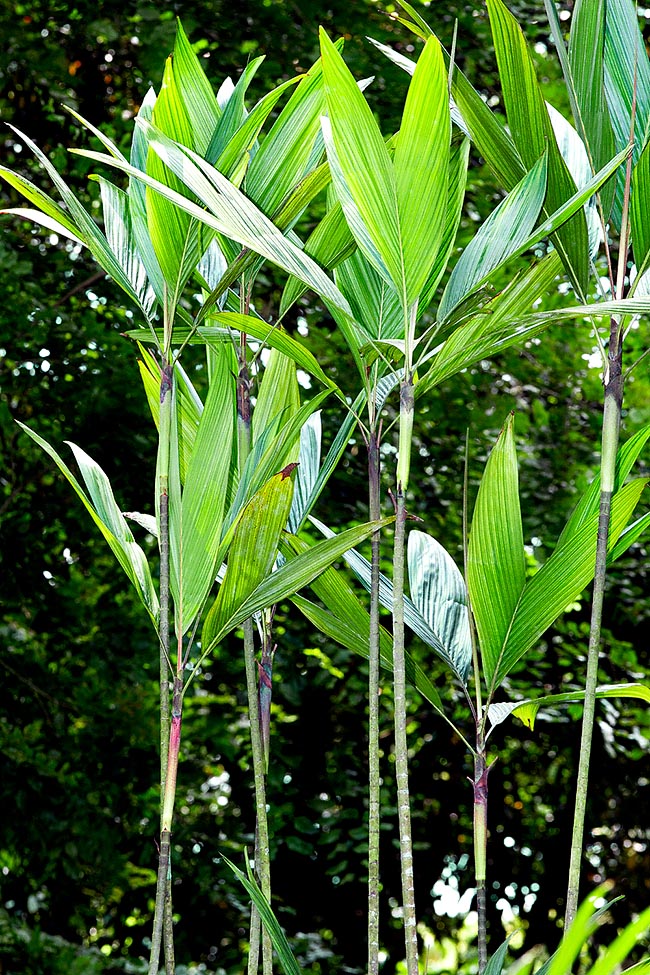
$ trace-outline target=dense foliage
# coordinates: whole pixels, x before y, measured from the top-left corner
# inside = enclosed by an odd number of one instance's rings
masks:
[[[3,301],[0,309],[2,642],[2,793],[0,958],[7,973],[118,971],[143,956],[149,931],[157,814],[157,650],[102,541],[71,500],[70,492],[13,421],[35,422],[47,440],[79,442],[108,472],[122,507],[150,510],[155,432],[144,409],[135,356],[120,333],[130,327],[134,309],[79,249],[27,223],[2,225]],[[255,85],[272,84],[310,65],[317,55],[317,24],[346,37],[346,59],[358,78],[375,73],[374,96],[387,131],[399,123],[405,77],[364,42],[366,33],[407,53],[413,44],[400,25],[374,4],[288,5],[181,4],[174,6],[130,5],[24,5],[4,28],[1,117],[29,133],[81,191],[90,165],[62,148],[88,140],[59,106],[68,103],[123,146],[148,84],[158,84],[179,13],[213,81],[238,73],[248,57],[268,54]],[[364,968],[365,744],[359,722],[366,695],[365,666],[281,609],[277,613],[272,765],[268,787],[277,911],[305,965],[321,972]],[[592,476],[598,447],[601,388],[588,327],[565,325],[447,382],[428,400],[415,433],[412,513],[455,554],[462,546],[461,505],[465,430],[470,429],[470,491],[474,494],[487,452],[510,410],[515,409],[525,534],[532,563],[549,551],[580,489]],[[178,953],[208,971],[240,971],[248,905],[219,856],[239,860],[254,831],[245,707],[238,642],[233,640],[206,666],[187,703],[175,837]],[[504,725],[501,761],[491,783],[490,911],[492,925],[521,928],[527,946],[556,942],[564,892],[550,866],[566,858],[580,708],[540,716],[534,730]],[[415,693],[409,707],[417,893],[424,925],[436,939],[429,970],[449,970],[453,960],[436,961],[469,906],[461,894],[471,883],[471,771],[464,748]],[[589,814],[589,884],[610,877],[627,900],[612,911],[617,924],[647,904],[648,712],[628,702],[601,706]],[[647,549],[640,543],[612,570],[603,681],[646,678],[643,637],[648,625]],[[549,692],[581,683],[589,605],[585,594],[526,662],[526,680]],[[457,15],[459,62],[475,84],[499,99],[486,20],[474,3],[425,11],[447,42]],[[365,474],[362,444],[353,443],[318,512],[341,527],[364,518]],[[402,957],[400,918],[388,915],[400,898],[396,816],[387,798],[383,833],[384,945],[392,966]],[[340,381],[341,339],[321,309],[306,303],[300,311],[315,354],[333,378]],[[554,101],[563,99],[540,4],[510,4],[527,24]],[[478,158],[471,169],[470,204],[463,218],[466,240],[500,195]],[[650,420],[647,372],[637,371],[628,388],[625,423],[628,436]],[[410,648],[437,683],[446,681],[439,662],[416,640]],[[386,798],[394,793],[391,738],[386,732],[382,769]],[[17,168],[23,161],[13,135],[2,134],[3,164]],[[267,315],[277,310],[280,284],[269,271]],[[324,411],[325,441],[336,432]],[[387,715],[392,705],[388,689],[381,699]],[[193,377],[202,386],[199,356]]]

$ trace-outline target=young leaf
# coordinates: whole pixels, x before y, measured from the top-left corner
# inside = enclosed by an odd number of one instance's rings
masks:
[[[593,169],[600,169],[615,153],[614,136],[606,100],[604,80],[605,5],[587,0],[578,0],[574,8],[571,24],[568,54],[571,76],[571,83],[579,113],[576,123],[579,131],[588,149]],[[607,220],[611,207],[615,186],[614,180],[611,185],[601,191],[604,215]]]
[[[295,365],[291,359],[272,349],[265,366],[256,401],[251,424],[253,443],[271,422],[281,415],[286,419],[295,414],[301,405]],[[297,442],[293,448],[295,455],[290,458],[294,462],[298,460],[299,445]]]
[[[257,909],[277,953],[285,975],[302,975],[303,970],[295,958],[287,940],[264,895],[252,876],[246,876],[222,854],[222,859],[233,872],[251,898]]]
[[[490,455],[481,482],[474,509],[469,539],[467,566],[467,577],[471,606],[480,642],[481,656],[486,682],[490,684],[510,628],[512,618],[525,585],[525,566],[523,536],[518,486],[518,474],[514,435],[514,417],[511,413]]]
[[[246,193],[263,212],[274,215],[291,190],[305,175],[313,146],[320,129],[320,119],[324,106],[322,64],[318,60],[301,79],[288,102],[276,120],[251,161],[246,178]]]
[[[174,307],[177,303],[183,287],[194,270],[211,237],[207,229],[166,198],[148,189],[146,196],[146,205],[148,228],[154,250],[165,280],[166,300]],[[178,72],[175,59],[171,55],[167,60],[160,93],[153,107],[152,123],[168,137],[190,148],[194,148],[194,135],[177,80]],[[177,191],[182,191],[182,184],[151,148],[146,161],[146,171],[153,178],[168,185]]]
[[[174,46],[173,63],[174,86],[178,94],[191,133],[192,145],[200,154],[206,154],[222,114],[211,85],[183,29],[180,19],[177,19],[177,32]],[[179,134],[172,137],[182,141]]]
[[[393,162],[367,103],[339,54],[321,28],[321,46],[331,138],[328,125],[324,129],[334,184],[348,222],[360,248],[379,273],[394,286],[404,311],[420,294],[433,266],[442,236],[446,210],[450,129],[445,72],[438,42],[431,37],[420,57],[409,88],[400,132],[396,140]]]

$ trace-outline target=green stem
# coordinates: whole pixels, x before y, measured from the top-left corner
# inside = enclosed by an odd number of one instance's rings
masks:
[[[368,822],[368,975],[379,975],[379,907],[380,873],[379,863],[381,783],[379,761],[380,744],[379,739],[380,639],[379,620],[380,532],[376,531],[371,537],[371,577],[368,700],[369,723],[368,736],[369,791]],[[381,514],[380,503],[380,465],[379,438],[372,424],[368,442],[369,512],[370,520],[378,520]]]
[[[249,934],[249,950],[247,966],[248,975],[256,975],[259,965],[259,957],[261,938],[261,921],[258,909],[255,904],[251,904],[251,916]]]
[[[178,765],[181,738],[182,716],[182,678],[177,676],[174,681],[167,765],[161,822],[160,846],[151,952],[149,967],[149,975],[158,975],[160,950],[165,924],[165,902],[170,898],[171,874],[171,830],[175,800]],[[169,970],[169,962],[173,963],[173,953],[166,960],[166,970]]]
[[[247,620],[244,624],[244,650],[254,782],[256,817],[255,868],[258,877],[261,890],[270,905],[271,898],[270,859],[270,852],[266,797],[265,764],[263,743],[259,718],[258,693],[258,664],[255,653],[253,620]],[[271,975],[271,944],[268,934],[264,928],[262,941],[263,971],[264,975]]]
[[[619,322],[613,321],[611,327],[603,415],[600,507],[597,540],[595,573],[592,601],[583,715],[574,813],[565,919],[565,935],[576,916],[579,899],[580,869],[582,855],[591,750],[595,713],[596,691],[598,683],[598,659],[600,649],[603,607],[606,579],[607,548],[611,510],[611,504],[615,483],[616,459],[618,449],[623,391],[622,358],[622,345]]]
[[[479,740],[475,757],[474,780],[473,784],[474,790],[473,826],[474,834],[475,877],[477,897],[478,927],[478,970],[480,975],[485,971],[488,959],[487,954],[487,890],[486,886],[488,776],[489,769],[486,762],[484,746]]]
[[[171,886],[167,878],[169,862],[169,847],[165,850],[166,862],[164,873],[160,868],[163,851],[163,805],[166,791],[171,721],[169,683],[170,637],[169,614],[170,592],[169,537],[169,513],[168,478],[172,405],[173,366],[165,359],[162,369],[160,395],[158,461],[159,482],[158,486],[159,506],[160,593],[159,620],[158,628],[159,646],[160,762],[160,845],[159,864],[149,968],[150,975],[157,975],[161,948],[164,916],[171,916]]]
[[[270,905],[271,900],[270,853],[266,796],[266,769],[259,711],[258,672],[258,663],[256,658],[253,621],[249,619],[243,623],[245,668],[254,781],[256,817],[255,866],[261,890]],[[246,356],[245,335],[242,336],[239,358],[239,370],[237,386],[238,441],[239,466],[241,471],[250,451],[251,421],[250,386]],[[251,910],[251,940],[257,933],[257,945],[252,944],[249,956],[249,975],[253,975],[257,968],[259,945],[259,921],[255,919],[255,908]],[[268,932],[264,928],[262,940],[262,965],[263,975],[272,975],[272,946]]]
[[[406,495],[408,483],[414,411],[414,393],[411,373],[407,368],[400,391],[400,425],[393,565],[393,668],[395,747],[395,766],[400,845],[403,912],[407,975],[418,975],[418,955],[409,785],[407,728],[407,703],[405,657],[404,602],[406,518]]]

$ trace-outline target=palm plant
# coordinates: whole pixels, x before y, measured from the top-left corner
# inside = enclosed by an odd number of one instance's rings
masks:
[[[243,101],[259,60],[215,97],[181,28],[160,96],[148,95],[136,125],[129,159],[91,125],[107,151],[83,154],[130,177],[126,192],[99,176],[105,229],[102,233],[48,160],[25,139],[55,183],[65,208],[15,172],[0,171],[39,210],[15,211],[86,244],[139,308],[143,325],[131,336],[155,349],[153,356],[141,345],[143,382],[159,436],[155,518],[136,516],[160,540],[160,590],[115,501],[106,475],[75,446],[85,490],[53,449],[29,430],[69,479],[117,555],[157,629],[161,671],[161,849],[150,972],[155,972],[163,940],[168,973],[174,969],[170,871],[170,842],[184,697],[205,657],[232,631],[242,626],[256,791],[257,833],[255,864],[262,895],[249,877],[247,888],[267,929],[273,932],[265,786],[272,649],[272,606],[287,595],[325,633],[370,658],[371,826],[369,885],[369,973],[378,971],[378,688],[380,662],[394,673],[394,722],[407,971],[416,975],[418,962],[410,822],[406,712],[407,681],[421,690],[447,722],[450,718],[440,694],[405,651],[405,623],[426,640],[462,687],[474,725],[474,742],[462,735],[474,759],[476,880],[480,917],[479,968],[486,969],[485,864],[489,730],[513,712],[528,721],[548,699],[496,701],[507,675],[594,574],[599,481],[586,493],[545,566],[531,579],[526,578],[512,419],[507,421],[488,463],[476,502],[466,556],[467,584],[446,551],[423,531],[407,531],[411,441],[417,401],[463,368],[540,332],[556,319],[645,311],[643,299],[585,304],[591,252],[585,204],[612,180],[633,151],[624,139],[616,154],[605,153],[577,186],[560,152],[520,37],[500,0],[489,3],[503,54],[503,88],[524,90],[527,108],[513,93],[509,136],[459,73],[414,10],[416,30],[428,37],[410,82],[400,132],[386,141],[336,45],[321,31],[321,60],[303,77],[261,144],[257,136],[289,83],[271,91],[248,114]],[[345,338],[362,387],[351,407],[305,345],[254,312],[255,281],[265,260],[289,274],[280,310],[283,316],[306,287],[319,294]],[[316,542],[299,534],[357,421],[368,444],[371,522]],[[448,273],[464,196],[470,136],[510,191]],[[650,434],[647,428],[618,450],[617,474],[603,483],[612,500],[606,556],[610,562],[629,546],[648,524],[648,515],[626,528],[646,479],[623,483]],[[399,390],[392,582],[379,574],[380,495],[379,464],[383,404],[394,388]],[[341,429],[321,469],[314,414],[330,393],[347,405]],[[554,313],[531,312],[534,301],[551,288],[564,269],[582,304]],[[495,295],[489,281],[512,260],[550,237],[554,247]],[[182,366],[181,356],[189,344],[205,346],[209,389],[203,401]],[[331,566],[343,553],[372,593],[368,615]],[[304,244],[294,229],[307,206],[327,189],[329,209]],[[323,391],[301,406],[295,378],[296,365],[320,381]],[[253,410],[249,389],[260,343],[272,349]],[[597,694],[649,696],[646,688],[601,688]],[[371,565],[353,551],[369,534],[374,539]],[[391,637],[379,624],[381,602],[394,613]],[[294,594],[310,583],[323,606]],[[258,615],[263,655],[256,661],[254,623]],[[251,935],[250,972],[257,970],[256,935]],[[272,959],[267,938],[262,962],[269,973]],[[449,89],[460,111],[449,112]],[[407,565],[412,599],[405,596]],[[474,695],[466,683],[473,668]]]

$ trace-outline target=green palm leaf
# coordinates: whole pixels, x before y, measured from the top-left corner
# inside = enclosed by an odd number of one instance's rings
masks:
[[[235,383],[234,374],[235,358],[231,348],[224,346],[213,363],[209,390],[189,456],[182,497],[180,559],[180,605],[177,609],[178,635],[184,634],[193,624],[213,584],[220,561],[220,545],[235,430]]]
[[[204,628],[203,643],[205,648],[202,657],[208,653],[232,630],[256,612],[272,605],[308,586],[316,577],[352,547],[358,544],[375,531],[392,522],[395,518],[389,518],[374,522],[362,524],[316,544],[307,552],[286,563],[265,578],[240,605],[233,608],[231,616],[226,619],[223,613],[215,614],[208,629]]]
[[[545,152],[526,176],[486,219],[463,252],[454,269],[442,297],[438,311],[438,320],[443,321],[464,298],[476,289],[530,237],[542,207],[546,193],[547,156]]]
[[[79,466],[88,494],[83,489],[76,478],[56,451],[42,438],[23,424],[17,421],[22,429],[52,458],[73,488],[97,525],[135,589],[156,626],[158,611],[158,600],[147,561],[143,551],[136,542],[124,517],[115,500],[109,480],[103,470],[79,446],[69,443]]]
[[[525,165],[530,168],[548,148],[548,180],[547,211],[556,211],[575,191],[575,185],[557,146],[552,127],[520,26],[501,0],[487,0],[489,14],[510,132]],[[579,212],[556,234],[555,241],[565,266],[581,295],[586,291],[589,272],[589,249],[584,213]]]
[[[515,609],[510,627],[502,648],[486,673],[490,697],[515,664],[537,641],[545,631],[592,580],[594,573],[598,519],[596,515],[590,518],[575,532],[567,543],[557,548],[545,564],[528,582]],[[612,503],[612,517],[609,540],[610,551],[625,527],[649,479],[639,478],[627,484],[615,494]]]
[[[573,92],[577,110],[576,125],[588,150],[593,169],[600,169],[615,153],[614,135],[606,99],[604,80],[605,4],[578,0],[573,13],[569,43],[568,58],[571,74],[570,88]],[[610,212],[616,181],[612,181],[611,187],[601,189],[601,199],[606,220]]]
[[[475,505],[469,538],[467,565],[467,579],[471,605],[480,644],[482,665],[489,685],[496,670],[514,613],[525,585],[525,569],[523,536],[518,486],[518,473],[514,437],[514,418],[511,413],[490,455],[481,482]]]
[[[321,29],[321,45],[329,121],[324,131],[334,186],[353,234],[361,250],[382,277],[396,289],[404,311],[419,296],[434,264],[442,236],[446,213],[450,128],[444,67],[438,43],[433,38],[428,42],[420,58],[409,89],[400,132],[395,141],[395,154],[392,160],[368,104],[332,43]]]
[[[576,703],[585,700],[585,690],[572,691],[541,696],[542,697],[515,702],[491,704],[488,708],[488,717],[492,726],[498,725],[511,715],[517,716],[528,728],[533,729],[536,717],[541,708],[561,704]],[[632,698],[650,703],[650,687],[637,683],[599,686],[596,690],[596,699],[617,699]]]

